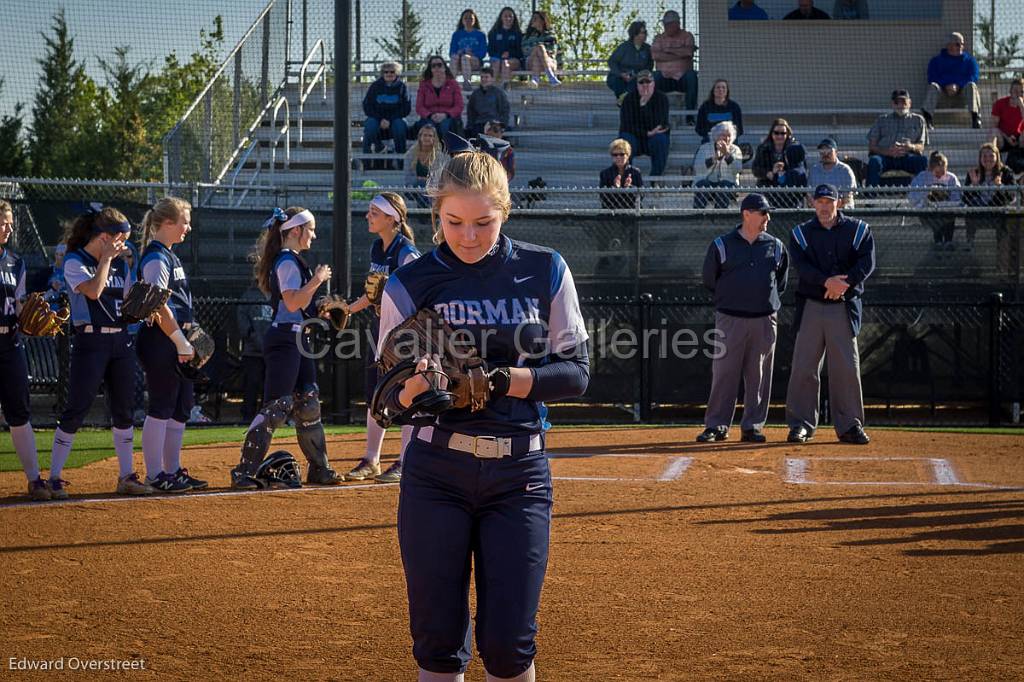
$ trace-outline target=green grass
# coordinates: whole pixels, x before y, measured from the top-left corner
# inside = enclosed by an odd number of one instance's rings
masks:
[[[76,435],[73,449],[65,468],[75,468],[103,459],[114,456],[112,438],[110,430],[82,429]],[[184,445],[204,445],[226,443],[241,443],[245,430],[242,426],[219,427],[193,427],[186,430],[185,434]],[[0,439],[0,471],[21,471],[21,465],[14,451],[11,439],[9,436]],[[53,437],[53,430],[36,429],[35,435],[41,469],[49,469],[51,448]],[[365,427],[345,425],[347,426],[328,426],[324,429],[329,435],[365,432]],[[275,430],[275,436],[284,437],[294,436],[294,427],[283,427]],[[135,451],[141,450],[141,428],[135,428]]]
[[[82,429],[76,436],[75,443],[66,468],[76,468],[114,455],[110,430]],[[242,426],[215,427],[193,427],[186,430],[184,445],[205,445],[227,443],[241,443],[245,430]],[[1011,435],[1024,436],[1024,428],[1001,427],[912,427],[869,426],[868,430],[972,434],[977,435]],[[563,428],[578,429],[594,429],[627,428],[646,429],[687,427],[700,428],[697,423],[681,424],[625,424],[567,425]],[[9,436],[0,440],[0,472],[22,470]],[[36,430],[35,434],[41,469],[49,468],[53,430]],[[366,427],[353,425],[329,426],[324,427],[328,435],[362,433]],[[283,427],[275,431],[275,437],[289,437],[295,435],[292,427]],[[141,449],[141,428],[136,428],[135,433],[135,450]],[[768,424],[769,428],[783,425]]]

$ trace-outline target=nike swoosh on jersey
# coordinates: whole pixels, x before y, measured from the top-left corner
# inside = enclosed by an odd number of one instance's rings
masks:
[[[523,278],[518,277],[514,277],[513,279],[515,284],[518,284],[526,281],[533,278],[534,276],[530,275],[532,276],[521,277]]]
[[[526,485],[526,492],[532,492],[541,489],[545,487],[545,483],[530,483]]]

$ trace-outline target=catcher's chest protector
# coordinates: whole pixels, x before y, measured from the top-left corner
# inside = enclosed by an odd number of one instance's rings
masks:
[[[18,284],[24,273],[24,261],[9,249],[4,249],[0,258],[0,302],[2,308],[0,312],[0,325],[12,330],[17,322],[16,309],[16,301],[19,294],[18,290]]]
[[[75,291],[74,287],[95,275],[98,262],[82,248],[66,254],[64,265],[65,277],[71,302],[72,320],[74,325],[89,324],[96,326],[118,327],[126,325],[120,312],[125,292],[135,280],[134,276],[126,261],[119,257],[111,261],[106,286],[98,300],[93,300]]]
[[[164,244],[154,240],[148,244],[141,258],[140,276],[145,281],[171,290],[171,295],[167,303],[179,325],[193,322],[192,299],[189,286],[182,263],[176,254]]]

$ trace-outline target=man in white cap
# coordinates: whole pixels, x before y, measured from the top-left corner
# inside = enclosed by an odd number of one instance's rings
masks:
[[[656,64],[655,78],[656,88],[662,92],[685,92],[685,110],[694,111],[697,107],[698,74],[694,69],[694,55],[697,49],[693,34],[681,28],[681,19],[679,13],[674,10],[667,10],[661,20],[665,30],[656,36],[651,47],[652,55]],[[688,125],[693,125],[694,119],[693,114],[688,114],[686,120]]]
[[[933,126],[933,115],[941,95],[946,103],[952,102],[958,106],[966,106],[971,115],[973,128],[981,129],[980,107],[980,96],[977,85],[979,74],[979,65],[973,56],[964,49],[965,43],[963,34],[954,32],[949,34],[946,46],[940,53],[931,59],[928,66],[928,78],[929,84],[922,112],[930,128]]]

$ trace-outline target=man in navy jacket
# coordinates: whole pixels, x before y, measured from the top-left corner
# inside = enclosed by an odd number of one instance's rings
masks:
[[[381,77],[371,84],[363,100],[363,109],[366,116],[363,135],[363,153],[372,153],[374,145],[389,134],[394,141],[396,154],[404,154],[406,150],[407,126],[404,118],[410,114],[411,104],[406,85],[399,77],[399,66],[394,62],[384,62],[381,67]]]

